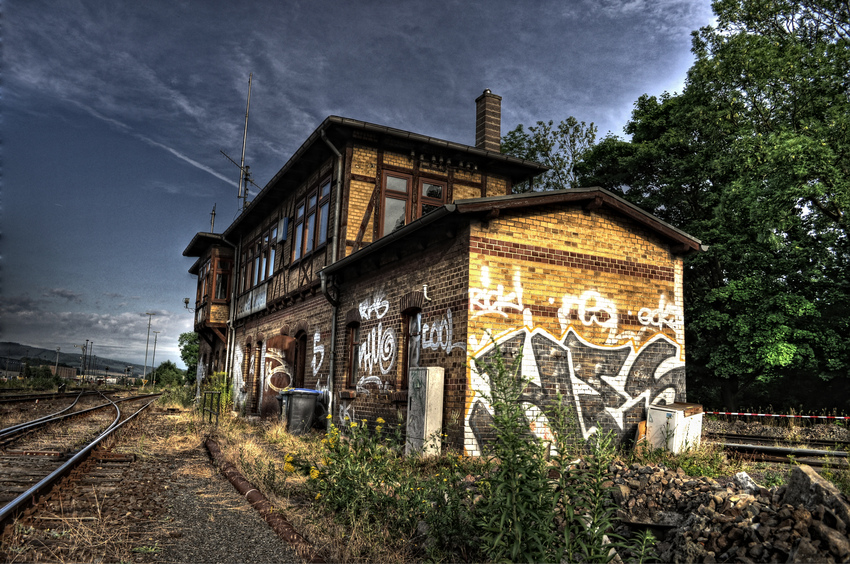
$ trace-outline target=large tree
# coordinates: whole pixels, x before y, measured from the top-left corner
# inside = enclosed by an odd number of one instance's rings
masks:
[[[187,379],[194,379],[197,369],[199,354],[199,335],[195,332],[189,332],[180,334],[178,341],[182,361],[186,366]]]
[[[527,131],[521,123],[503,137],[501,143],[501,152],[512,156],[542,163],[551,169],[537,178],[533,186],[527,182],[519,183],[512,188],[516,194],[533,190],[538,191],[559,190],[575,186],[575,165],[594,143],[597,130],[593,123],[587,124],[571,116],[555,125],[552,119],[548,122],[538,121],[536,125],[529,126]]]
[[[622,193],[627,198],[703,240],[710,250],[688,258],[686,265],[686,304],[689,389],[705,393],[719,388],[722,403],[733,409],[747,391],[761,391],[761,397],[812,402],[812,398],[798,395],[800,386],[773,396],[777,383],[812,375],[824,382],[840,376],[846,388],[850,354],[846,337],[850,302],[847,282],[848,252],[846,207],[848,199],[848,73],[847,11],[839,12],[837,3],[725,0],[713,4],[719,22],[694,34],[694,52],[697,57],[682,95],[639,98],[627,128],[630,142],[609,136],[588,153],[579,167],[582,184],[599,184]]]

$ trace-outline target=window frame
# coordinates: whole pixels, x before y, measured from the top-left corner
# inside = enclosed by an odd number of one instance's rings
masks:
[[[410,349],[415,342],[419,347],[419,355],[418,359],[421,358],[421,340],[422,312],[421,308],[413,307],[402,312],[402,360],[400,374],[399,391],[407,391],[409,387]],[[410,328],[414,321],[417,321],[417,329],[418,333],[413,333]]]
[[[332,185],[331,177],[327,176],[310,188],[303,197],[296,202],[295,213],[292,223],[293,235],[290,256],[290,264],[294,264],[320,251],[327,245],[328,239]]]
[[[432,178],[428,176],[400,172],[392,169],[383,171],[381,177],[380,210],[377,225],[377,234],[378,238],[388,235],[395,230],[387,232],[385,228],[387,205],[387,200],[405,201],[404,226],[428,213],[423,214],[423,206],[433,206],[440,207],[446,204],[448,197],[448,188],[449,184],[447,180]],[[426,197],[423,192],[426,184],[430,184],[441,188],[441,198]],[[402,192],[389,187],[389,178],[400,179],[406,181],[406,191]]]
[[[346,370],[346,380],[345,385],[346,389],[355,389],[359,372],[359,355],[361,343],[360,336],[360,331],[361,323],[358,321],[349,323],[346,327],[347,334],[346,337],[347,363]]]
[[[238,280],[238,291],[240,295],[252,289],[265,283],[275,275],[275,262],[277,254],[277,246],[278,218],[274,218],[268,226],[243,249],[240,258],[240,270]]]

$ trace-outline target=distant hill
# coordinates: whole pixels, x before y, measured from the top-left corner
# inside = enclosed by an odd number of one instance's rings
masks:
[[[0,359],[8,358],[12,360],[19,360],[25,357],[44,361],[48,364],[56,363],[56,349],[47,349],[8,342],[0,342]],[[102,357],[95,352],[97,368],[103,369],[108,366],[111,371],[119,372],[128,366],[133,366],[133,373],[143,374],[144,366],[120,360]],[[60,363],[76,368],[80,368],[81,350],[75,348],[73,352],[60,351],[59,356]],[[149,372],[151,368],[149,364],[148,368]]]

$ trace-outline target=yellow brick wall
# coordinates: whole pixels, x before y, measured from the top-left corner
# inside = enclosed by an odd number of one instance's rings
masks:
[[[453,190],[453,196],[455,201],[458,200],[476,198],[481,197],[480,190],[479,188],[460,184],[455,184]]]
[[[472,222],[470,240],[468,351],[471,361],[468,370],[465,450],[478,455],[481,430],[487,417],[482,392],[486,392],[488,381],[477,369],[494,355],[494,341],[508,355],[522,355],[522,374],[546,389],[550,400],[558,391],[570,396],[568,400],[577,410],[584,439],[598,429],[608,429],[627,437],[650,403],[684,401],[684,327],[682,315],[682,260],[670,254],[667,245],[655,235],[630,220],[603,210],[588,212],[576,207],[561,206],[545,210],[508,212],[488,223]],[[529,419],[536,422],[538,436],[552,438],[539,407],[530,406]]]

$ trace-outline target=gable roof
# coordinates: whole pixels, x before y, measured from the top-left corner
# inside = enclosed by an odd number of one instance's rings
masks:
[[[375,137],[382,143],[398,145],[399,150],[412,150],[418,153],[437,153],[453,160],[472,162],[482,170],[510,178],[513,183],[529,179],[548,170],[548,166],[503,154],[394,128],[337,116],[328,116],[313,132],[252,201],[223,233],[224,237],[234,241],[241,232],[252,228],[267,215],[269,208],[278,205],[313,174],[319,166],[334,154],[328,143],[340,149],[359,132]]]
[[[567,203],[581,204],[587,209],[609,208],[635,221],[671,244],[671,253],[684,254],[708,249],[699,240],[678,229],[616,195],[600,187],[590,187],[546,192],[536,192],[460,200],[442,207],[381,238],[352,254],[322,269],[323,276],[341,271],[362,261],[386,248],[394,247],[396,242],[403,241],[405,245],[413,241],[425,246],[434,238],[432,233],[423,229],[438,224],[447,226],[450,230],[478,216],[485,215],[495,218],[504,210],[521,209]]]

